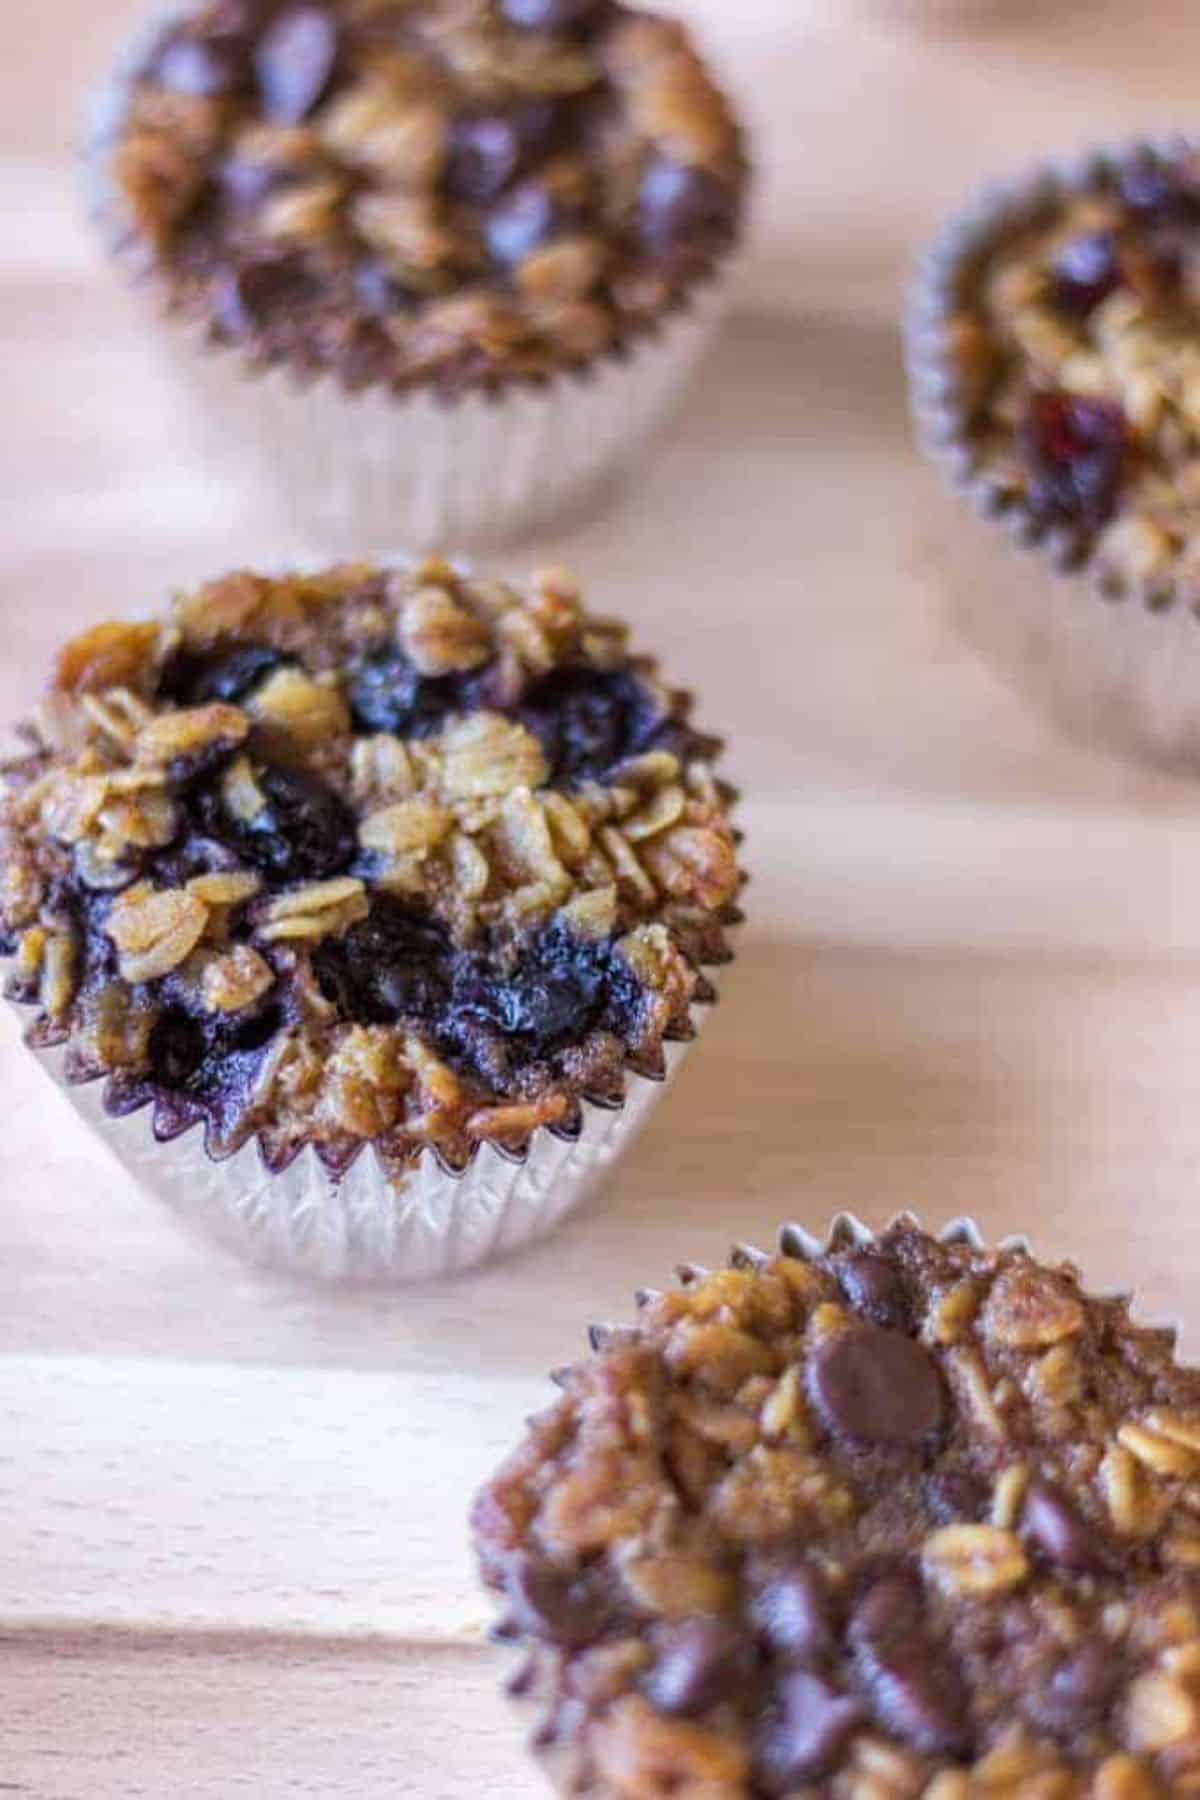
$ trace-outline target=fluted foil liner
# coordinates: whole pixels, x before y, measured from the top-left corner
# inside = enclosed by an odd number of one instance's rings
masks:
[[[313,379],[285,366],[254,367],[233,347],[213,343],[202,326],[168,315],[143,248],[132,239],[110,177],[111,146],[127,109],[129,88],[158,35],[195,8],[178,4],[158,9],[134,36],[89,110],[83,173],[89,209],[116,261],[133,277],[134,292],[145,299],[146,342],[157,351],[187,408],[182,426],[221,483],[212,487],[215,506],[231,480],[246,481],[271,507],[281,553],[360,557],[443,546],[509,543],[592,510],[633,474],[719,328],[731,288],[732,252],[646,335],[541,382],[514,383],[501,393],[448,396],[421,386],[399,395],[377,389],[350,394],[332,374]]]
[[[393,1185],[368,1145],[340,1177],[333,1177],[310,1146],[282,1171],[271,1173],[255,1139],[222,1160],[209,1155],[202,1124],[166,1143],[154,1138],[151,1106],[121,1118],[104,1110],[105,1078],[74,1084],[66,1075],[67,1047],[31,1048],[41,1066],[139,1185],[165,1203],[183,1222],[255,1262],[288,1273],[324,1279],[400,1283],[453,1275],[511,1251],[547,1233],[597,1190],[665,1093],[693,1040],[664,1043],[665,1074],[656,1080],[626,1069],[624,1099],[609,1106],[583,1100],[581,1131],[571,1138],[540,1127],[523,1154],[507,1153],[485,1142],[462,1172],[445,1169],[432,1150],[423,1151],[409,1174]],[[691,1018],[697,1030],[709,1009],[696,1005]],[[29,1010],[9,1001],[10,1010],[27,1022]]]
[[[995,533],[995,551],[969,516],[947,522],[936,539],[937,572],[945,577],[957,621],[967,639],[1065,731],[1093,746],[1127,753],[1167,768],[1194,771],[1200,764],[1200,624],[1191,604],[1169,589],[1120,586],[1090,567],[1070,530],[1040,525],[1019,499],[1002,507],[974,452],[946,331],[963,269],[1005,224],[1019,225],[1058,194],[1078,191],[1098,175],[1140,156],[1164,159],[1196,147],[1200,140],[1173,135],[1130,140],[1036,167],[1021,178],[986,188],[953,217],[919,262],[908,300],[904,334],[911,407],[918,442],[974,518],[991,521],[1024,556],[1009,555]]]

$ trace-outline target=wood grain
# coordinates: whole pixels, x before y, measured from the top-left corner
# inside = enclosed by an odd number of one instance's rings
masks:
[[[317,1291],[266,1279],[185,1236],[126,1180],[3,1028],[0,1049],[0,1789],[55,1800],[248,1794],[522,1800],[541,1791],[500,1702],[463,1534],[469,1493],[548,1392],[544,1371],[578,1353],[589,1319],[627,1316],[635,1286],[666,1281],[677,1259],[717,1260],[734,1238],[767,1242],[781,1219],[918,1207],[935,1223],[969,1211],[994,1235],[1029,1227],[1047,1252],[1077,1254],[1098,1286],[1136,1279],[1146,1317],[1183,1316],[1200,1247],[1200,844],[1194,789],[1060,741],[968,647],[948,548],[965,528],[910,451],[893,317],[907,248],[988,164],[1186,107],[1200,26],[1193,4],[997,7],[974,27],[921,32],[885,0],[694,0],[691,9],[755,112],[765,189],[743,307],[650,473],[617,513],[508,562],[569,559],[604,605],[627,612],[732,743],[754,877],[740,959],[703,1047],[607,1195],[545,1246],[458,1284],[395,1294]],[[14,223],[0,257],[7,429],[0,433],[0,717],[15,718],[63,635],[99,613],[147,611],[171,588],[238,561],[275,562],[284,548],[223,475],[195,461],[142,332],[99,264],[76,210],[69,147],[80,95],[133,8],[112,0],[42,0],[0,71],[0,198]]]

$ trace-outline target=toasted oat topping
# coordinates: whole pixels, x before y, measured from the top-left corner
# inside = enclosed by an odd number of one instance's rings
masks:
[[[1200,600],[1200,161],[1193,155],[1159,159],[1143,154],[1109,167],[1080,188],[1061,188],[1034,207],[1017,207],[964,269],[947,339],[960,386],[962,420],[975,467],[1003,505],[1023,507],[1037,528],[1058,533],[1074,558],[1092,557],[1099,573],[1117,587],[1154,597],[1178,591],[1193,604]]]
[[[5,770],[0,802],[0,947],[16,956],[9,992],[39,1009],[34,1042],[67,1041],[74,1078],[107,1077],[111,1110],[153,1104],[160,1137],[205,1118],[214,1151],[232,1150],[255,1134],[276,1165],[310,1141],[337,1167],[370,1140],[397,1171],[428,1145],[455,1163],[488,1138],[519,1146],[541,1125],[572,1129],[583,1095],[618,1095],[626,1067],[661,1070],[664,1038],[687,1033],[692,1002],[711,995],[700,965],[722,960],[739,881],[727,790],[712,774],[717,745],[688,726],[688,700],[660,685],[651,662],[630,655],[624,625],[586,613],[570,576],[546,573],[521,590],[429,560],[406,572],[359,566],[273,580],[242,571],[178,599],[164,624],[101,624],[63,648],[53,684],[26,730],[28,754]]]
[[[1174,1363],[1174,1333],[1136,1327],[1127,1301],[1085,1295],[1071,1266],[1043,1267],[1023,1250],[938,1241],[907,1220],[865,1244],[846,1231],[815,1255],[785,1233],[786,1253],[741,1252],[716,1274],[685,1268],[679,1290],[643,1296],[637,1327],[593,1330],[594,1356],[558,1378],[565,1392],[477,1500],[473,1524],[484,1577],[505,1607],[499,1635],[529,1649],[513,1691],[540,1706],[539,1746],[560,1753],[570,1790],[641,1800],[777,1800],[786,1795],[848,1800],[1138,1800],[1200,1792],[1200,1375]]]
[[[157,39],[130,86],[124,115],[106,152],[122,222],[163,280],[172,304],[259,360],[334,371],[350,387],[436,382],[447,389],[494,386],[585,364],[654,324],[713,269],[736,235],[747,173],[738,126],[679,24],[603,0],[210,0]]]

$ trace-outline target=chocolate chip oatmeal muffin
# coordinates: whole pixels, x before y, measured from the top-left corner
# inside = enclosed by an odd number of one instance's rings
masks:
[[[154,24],[103,101],[91,163],[105,229],[167,311],[159,330],[175,344],[188,333],[188,364],[232,438],[287,460],[275,471],[304,519],[394,546],[425,536],[504,533],[556,511],[629,459],[679,387],[715,320],[720,273],[738,236],[747,181],[742,133],[680,24],[605,0],[205,0]]]
[[[1173,1361],[1174,1333],[1135,1326],[1126,1300],[1088,1296],[1071,1266],[1045,1267],[1022,1248],[985,1249],[969,1226],[935,1239],[906,1217],[877,1238],[843,1221],[824,1246],[789,1228],[775,1256],[743,1251],[720,1273],[684,1269],[678,1290],[643,1295],[637,1327],[594,1331],[592,1358],[559,1377],[565,1392],[476,1502],[473,1527],[484,1576],[504,1606],[500,1635],[527,1652],[512,1690],[540,1707],[539,1746],[554,1753],[564,1791],[637,1799],[770,1800],[784,1796],[967,1800],[973,1795],[1118,1800],[1200,1792],[1200,1376]]]
[[[1008,622],[1027,675],[1044,684],[1069,719],[1094,733],[1190,766],[1200,752],[1200,713],[1194,697],[1200,662],[1200,157],[1189,146],[1136,144],[1104,152],[989,193],[950,225],[918,276],[908,334],[916,413],[927,446],[976,510],[1003,521],[1018,541],[1037,550],[1044,569],[1073,577],[1040,579],[1032,562],[1007,573],[972,556],[997,636]]]
[[[652,662],[631,654],[623,625],[586,613],[570,577],[545,574],[521,590],[431,560],[403,570],[358,565],[276,579],[238,572],[179,599],[164,622],[100,624],[66,646],[0,796],[0,942],[14,960],[9,996],[37,1013],[28,1037],[126,1162],[157,1190],[263,1255],[324,1273],[412,1275],[462,1266],[543,1230],[575,1202],[662,1089],[670,1053],[693,1033],[693,1008],[714,995],[701,966],[724,961],[740,883],[728,790],[712,772],[718,744],[688,724],[689,698],[661,685]]]

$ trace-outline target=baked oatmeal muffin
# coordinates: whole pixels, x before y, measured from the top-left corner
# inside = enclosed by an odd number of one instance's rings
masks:
[[[970,575],[997,630],[1021,637],[1024,671],[1081,724],[1162,757],[1192,763],[1200,749],[1200,714],[1194,694],[1200,671],[1200,225],[1200,155],[1184,145],[1137,145],[1094,156],[990,193],[947,229],[919,276],[908,334],[915,402],[924,441],[976,510],[1000,520],[1041,558],[1042,568],[988,565],[974,547]]]
[[[549,519],[628,466],[682,384],[716,322],[728,255],[738,237],[748,176],[741,132],[728,105],[678,23],[607,0],[205,0],[152,25],[102,99],[90,161],[96,205],[108,237],[160,305],[156,336],[180,354],[222,448],[251,451],[304,530],[338,539],[320,550],[383,550],[509,534]]]
[[[728,790],[712,772],[718,743],[691,728],[688,697],[664,687],[619,623],[587,613],[569,576],[544,574],[521,590],[430,560],[405,570],[347,565],[314,575],[232,574],[178,600],[163,622],[101,624],[66,645],[0,795],[0,928],[12,968],[9,997],[37,1011],[28,1038],[121,1157],[157,1192],[263,1257],[328,1274],[411,1276],[460,1267],[544,1230],[578,1200],[661,1091],[674,1046],[692,1036],[694,1008],[714,995],[701,966],[724,961],[740,883]]]
[[[473,1530],[484,1576],[504,1609],[499,1635],[526,1652],[512,1691],[539,1708],[538,1746],[553,1755],[563,1790],[634,1800],[765,1800],[798,1795],[863,1800],[969,1800],[970,1795],[1058,1800],[1138,1800],[1200,1792],[1200,1375],[1175,1364],[1173,1333],[1134,1325],[1127,1300],[1088,1296],[1071,1266],[1045,1267],[1022,1247],[984,1248],[969,1225],[935,1238],[904,1217],[878,1238],[843,1220],[824,1246],[789,1228],[775,1256],[743,1251],[720,1273],[684,1269],[679,1289],[643,1295],[637,1327],[593,1331],[593,1357],[558,1378],[565,1391],[475,1503]]]

